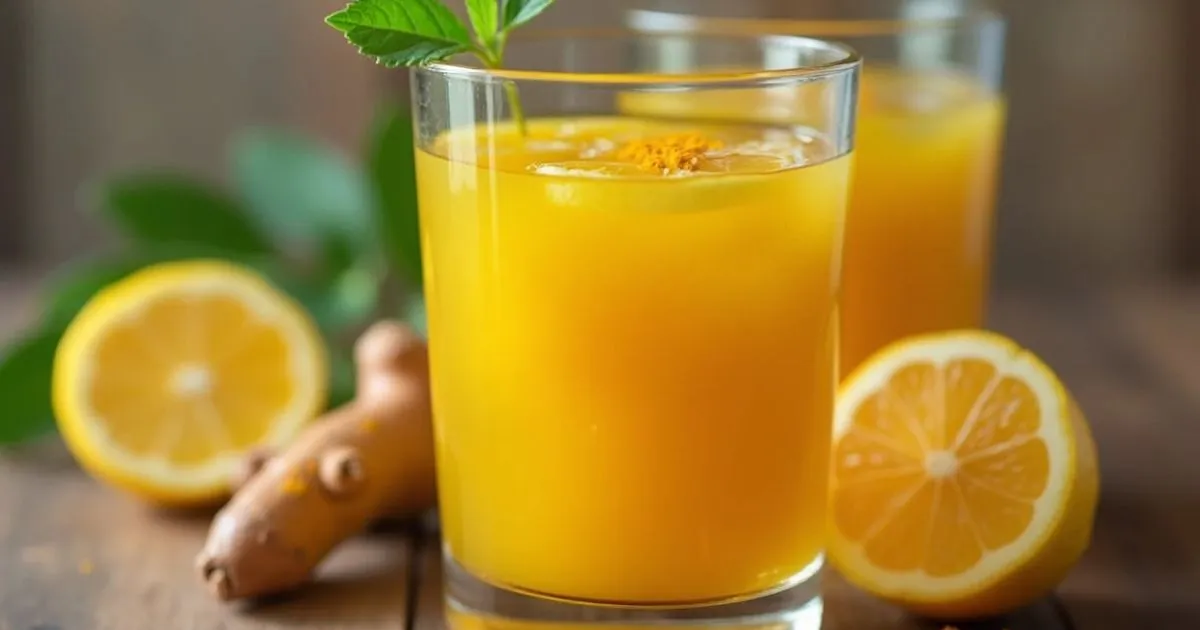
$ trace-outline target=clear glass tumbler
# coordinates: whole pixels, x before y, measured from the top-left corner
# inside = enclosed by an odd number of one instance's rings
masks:
[[[503,71],[456,61],[413,70],[418,145],[417,168],[433,386],[441,518],[450,609],[487,618],[600,623],[735,623],[758,619],[816,628],[820,622],[819,578],[823,555],[829,441],[836,381],[836,310],[854,128],[859,60],[848,47],[807,38],[719,33],[648,33],[632,30],[559,32],[513,37]],[[666,94],[698,99],[732,92],[763,99],[779,92],[804,94],[805,111],[789,121],[766,123],[630,114],[640,99]],[[659,64],[659,54],[683,46],[700,51],[683,64]]]
[[[948,329],[981,327],[984,320],[993,234],[993,214],[1006,106],[1000,85],[1004,46],[1004,20],[985,3],[973,0],[797,0],[787,3],[728,2],[724,0],[645,0],[654,10],[631,11],[627,22],[642,30],[774,33],[829,38],[855,47],[864,57],[854,181],[847,224],[842,322],[841,371],[843,377],[882,346],[905,336]],[[645,104],[640,113],[773,123],[789,121],[805,103],[778,96],[772,100],[659,98]],[[682,48],[662,55],[658,62],[687,63],[688,56],[704,52]]]

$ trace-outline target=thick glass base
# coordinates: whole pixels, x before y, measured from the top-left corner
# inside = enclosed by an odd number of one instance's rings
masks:
[[[823,607],[820,592],[823,557],[819,557],[795,578],[778,589],[752,597],[708,605],[693,605],[685,607],[596,605],[543,598],[491,585],[476,578],[447,555],[445,559],[444,573],[448,626],[453,630],[520,630],[549,627],[619,626],[625,629],[654,626],[702,626],[744,630],[814,630],[821,628]]]

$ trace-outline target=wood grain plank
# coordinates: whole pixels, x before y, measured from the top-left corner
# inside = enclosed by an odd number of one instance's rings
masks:
[[[1060,373],[1090,418],[1104,470],[1103,493],[1092,548],[1058,592],[1081,630],[1122,630],[1128,628],[1200,628],[1200,537],[1200,459],[1193,451],[1200,438],[1200,370],[1194,358],[1200,354],[1200,289],[1142,288],[1099,294],[1004,294],[996,297],[993,325],[1034,350]],[[55,442],[0,455],[0,568],[0,630],[58,629],[221,628],[232,630],[296,627],[329,628],[404,628],[408,613],[417,614],[417,630],[440,630],[444,625],[438,548],[433,537],[419,550],[423,577],[418,585],[408,580],[414,554],[403,536],[363,537],[342,549],[322,572],[321,582],[296,597],[249,607],[219,605],[206,595],[191,573],[191,560],[204,535],[206,516],[158,514],[89,480]],[[938,627],[913,620],[831,578],[828,589],[829,629],[924,630]],[[0,333],[22,322],[27,312],[29,281],[0,275]],[[1021,630],[1067,627],[1052,602],[1045,602],[991,627]],[[415,608],[406,607],[406,592],[420,586]]]
[[[404,628],[411,538],[406,535],[382,535],[357,539],[340,548],[321,569],[317,583],[293,597],[253,606],[222,606],[209,597],[195,576],[192,563],[206,533],[209,514],[161,514],[108,490],[80,471],[62,445],[53,439],[41,444],[0,452],[0,606],[0,629],[123,630],[191,629],[262,630],[302,627],[341,629]],[[0,339],[10,338],[30,319],[38,272],[0,272]]]
[[[372,630],[405,628],[413,539],[406,530],[360,536],[339,548],[321,568],[315,583],[290,597],[252,604],[223,606],[209,596],[194,573],[193,560],[207,532],[210,514],[158,512],[103,487],[83,473],[56,438],[32,446],[0,451],[0,630],[187,630],[191,629],[258,630],[313,628],[336,630]],[[41,272],[7,270],[0,273],[0,340],[6,340],[29,321]]]
[[[443,602],[441,545],[436,535],[424,538],[420,553],[422,570],[419,595],[415,598],[416,620],[413,630],[538,630],[570,628],[602,630],[607,627],[628,630],[649,627],[637,625],[621,626],[580,623],[538,623],[507,620],[501,624],[471,613],[455,611],[448,615]],[[915,618],[854,588],[838,575],[830,573],[826,579],[824,591],[824,630],[941,630],[946,624]],[[1055,600],[1046,600],[1006,617],[973,624],[954,624],[960,630],[1071,630],[1072,626]],[[744,630],[761,630],[787,626],[757,623],[744,625]],[[742,626],[720,626],[729,630],[738,630]]]
[[[210,515],[159,513],[105,489],[78,470],[65,450],[55,442],[0,456],[0,530],[0,629],[58,628],[64,630],[192,629],[261,630],[296,628],[359,630],[404,627],[410,551],[408,536],[394,533],[360,537],[338,549],[322,568],[315,583],[291,597],[252,605],[222,605],[209,596],[193,571],[193,556],[201,547]]]
[[[1172,390],[1174,394],[1186,399],[1186,404],[1200,406],[1200,363],[1196,362],[1200,354],[1200,319],[1196,316],[1200,311],[1200,287],[1192,286],[1183,288],[1163,285],[1144,285],[1122,289],[1121,293],[1105,296],[1111,316],[1126,338],[1147,361],[1148,379],[1154,381],[1156,386]]]

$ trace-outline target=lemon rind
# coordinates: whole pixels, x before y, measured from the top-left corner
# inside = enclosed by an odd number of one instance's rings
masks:
[[[55,413],[67,445],[85,469],[130,491],[166,502],[186,502],[214,497],[226,491],[232,474],[240,462],[240,452],[218,455],[198,465],[176,465],[159,456],[142,456],[129,453],[107,435],[103,422],[86,409],[86,388],[96,367],[89,361],[104,330],[124,318],[135,317],[151,303],[169,295],[229,294],[282,330],[290,352],[292,377],[302,384],[289,407],[275,418],[262,444],[279,448],[291,440],[324,406],[327,393],[327,360],[319,332],[301,307],[256,274],[224,261],[199,260],[160,264],[135,273],[98,293],[83,309],[68,328],[57,349],[52,389]]]
[[[953,576],[932,576],[921,570],[898,572],[879,568],[865,558],[860,543],[843,539],[831,527],[831,547],[834,565],[853,582],[869,586],[872,593],[890,599],[923,603],[937,603],[962,599],[985,592],[1036,560],[1041,550],[1047,546],[1063,523],[1075,488],[1076,449],[1068,394],[1052,371],[1037,357],[1001,335],[979,331],[960,331],[912,337],[895,343],[877,353],[852,372],[839,393],[833,433],[835,442],[846,434],[853,422],[853,411],[863,399],[886,382],[897,369],[912,362],[925,361],[942,364],[951,359],[980,358],[996,364],[1002,374],[1015,374],[1030,386],[1042,410],[1039,432],[1049,451],[1048,487],[1034,503],[1034,517],[1023,535],[1001,548],[987,551],[982,561],[967,571]]]

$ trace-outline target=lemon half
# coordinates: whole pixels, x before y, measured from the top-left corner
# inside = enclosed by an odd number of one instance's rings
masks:
[[[1040,359],[1002,336],[978,330],[922,336],[897,342],[864,363],[843,383],[836,412],[831,487],[830,552],[831,562],[855,585],[916,612],[943,618],[979,617],[1011,610],[1051,591],[1088,547],[1097,501],[1099,478],[1094,443],[1082,414],[1056,375]]]
[[[323,409],[327,395],[327,357],[320,335],[304,309],[252,271],[223,261],[170,262],[146,268],[103,290],[86,305],[70,325],[57,350],[53,379],[53,404],[62,435],[78,462],[94,476],[156,503],[180,505],[210,502],[229,492],[229,480],[247,451],[259,445],[283,446]]]

